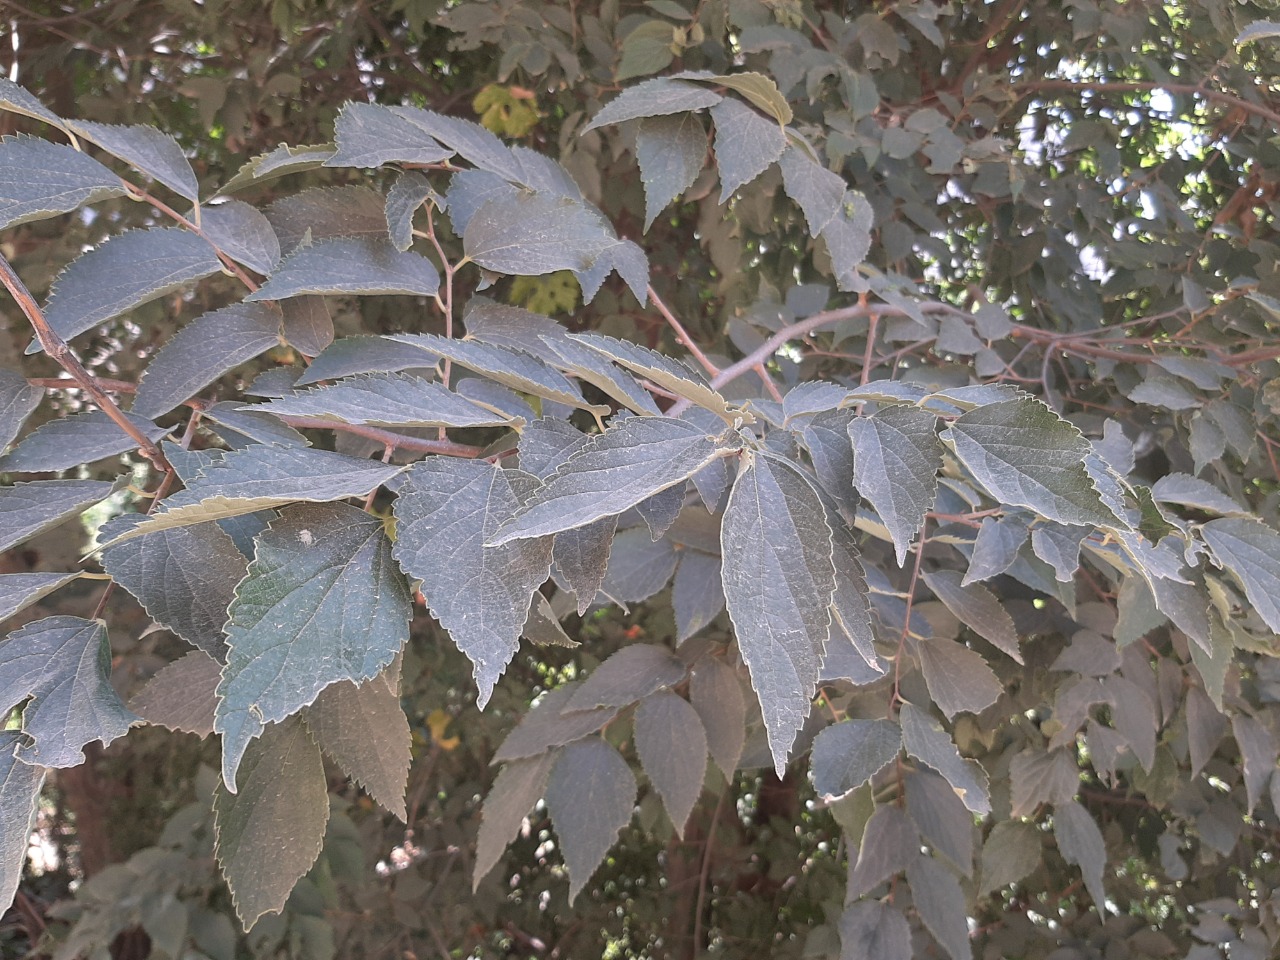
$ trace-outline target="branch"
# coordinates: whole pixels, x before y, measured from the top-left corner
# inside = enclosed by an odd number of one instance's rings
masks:
[[[461,444],[446,440],[435,440],[413,437],[380,428],[343,422],[319,417],[289,416],[277,416],[281,421],[295,428],[325,429],[348,433],[376,441],[392,448],[474,459],[480,455],[482,448]]]
[[[702,351],[693,340],[680,322],[664,303],[650,284],[646,289],[649,297],[667,322],[672,327],[678,338],[690,351],[705,371],[714,377],[720,373],[719,369]]]
[[[1013,91],[1035,92],[1115,92],[1119,93],[1163,91],[1173,94],[1186,94],[1200,96],[1208,100],[1235,107],[1246,113],[1269,121],[1280,129],[1280,113],[1263,106],[1243,99],[1235,95],[1193,84],[1177,84],[1149,81],[1091,81],[1039,80],[1012,84]]]

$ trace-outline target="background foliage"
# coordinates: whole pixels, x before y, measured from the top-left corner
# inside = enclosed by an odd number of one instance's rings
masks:
[[[45,352],[23,357],[32,327],[14,300],[2,312],[6,510],[30,479],[67,481],[3,516],[5,597],[20,597],[0,659],[9,723],[4,797],[33,796],[48,763],[37,823],[48,847],[0,928],[5,951],[125,957],[634,956],[1266,957],[1275,952],[1276,724],[1277,468],[1276,61],[1264,3],[803,4],[788,0],[626,4],[296,2],[119,3],[9,5],[13,79],[66,121],[105,174],[80,164],[81,196],[31,199],[34,169],[67,169],[26,135],[67,143],[6,85],[1,251],[97,381],[169,459],[168,481]],[[461,655],[469,613],[430,518],[463,498],[477,462],[449,454],[504,454],[515,436],[475,411],[548,415],[520,432],[519,466],[544,481],[594,423],[551,367],[587,383],[586,398],[617,410],[636,372],[664,408],[721,408],[655,460],[703,469],[684,500],[658,497],[622,519],[603,586],[616,603],[589,610],[558,588],[504,672]],[[246,471],[278,469],[273,503],[366,496],[372,516],[395,515],[395,548],[356,506],[292,505],[258,541],[257,564],[301,541],[357,582],[383,576],[364,662],[343,661],[361,687],[308,676],[259,740],[244,735],[239,794],[220,787],[230,723],[252,732],[261,719],[244,709],[210,733],[217,660],[251,649],[257,619],[241,579],[254,526],[204,524],[123,541],[76,567],[87,548],[127,534],[158,489],[190,505],[212,451],[245,448]],[[849,597],[816,686],[764,679],[777,654],[740,666],[781,603],[809,646],[856,552],[867,570],[869,620]],[[135,712],[164,722],[133,729],[119,704],[60,756],[31,754],[76,725],[50,716],[57,692],[14,682],[29,649],[88,665],[86,699],[115,704],[93,655],[109,656],[110,682]],[[423,417],[442,397],[401,373],[350,381],[414,407],[363,425],[372,395],[275,401],[297,381],[431,368],[442,355],[452,386],[489,406]],[[731,520],[723,575],[735,622],[715,603],[724,503],[710,470],[729,461],[767,509]],[[346,102],[416,107],[478,122],[529,154],[494,147],[468,127],[416,128]],[[807,548],[769,577],[742,568],[765,543],[817,544],[834,520],[835,567]],[[528,330],[605,335],[691,361],[686,369],[604,340],[548,351]],[[227,185],[261,216],[205,203],[199,224],[227,258],[219,263],[181,220]],[[6,801],[0,836],[11,876],[26,839],[25,806]],[[613,472],[645,426],[636,418],[611,424]],[[483,359],[438,339],[463,333],[518,350]],[[619,269],[593,296],[580,265],[609,251]],[[153,124],[182,147],[139,141],[94,124]],[[583,199],[520,209],[511,182]],[[537,543],[515,539],[503,562],[538,569]],[[756,440],[706,441],[745,416],[755,416]],[[424,584],[431,615],[397,582],[396,563]],[[243,933],[236,916],[285,898],[286,906]],[[608,231],[644,249],[647,284]],[[511,192],[486,233],[481,200]],[[370,460],[323,472],[322,451]],[[388,235],[432,261],[395,259]],[[286,810],[272,809],[271,783],[290,786]],[[500,304],[556,318],[548,328]],[[265,400],[276,417],[236,410]]]

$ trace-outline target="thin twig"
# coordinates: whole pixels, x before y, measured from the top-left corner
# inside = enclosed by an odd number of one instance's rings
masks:
[[[678,339],[688,348],[695,358],[707,373],[714,377],[720,373],[720,369],[707,357],[697,345],[680,322],[665,304],[651,285],[647,289],[648,296],[676,334]]]
[[[397,449],[439,454],[471,459],[478,457],[483,448],[461,444],[446,440],[436,440],[413,437],[380,428],[357,424],[351,424],[319,417],[278,416],[281,421],[295,428],[333,430],[363,437]]]
[[[727,783],[720,793],[707,832],[699,875],[699,883],[695,914],[693,937],[694,954],[696,955],[702,951],[702,919],[709,876],[711,857],[714,846],[715,831],[729,787]]]

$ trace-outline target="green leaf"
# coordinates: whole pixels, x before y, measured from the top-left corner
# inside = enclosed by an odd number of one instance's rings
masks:
[[[649,117],[641,121],[636,132],[636,156],[645,192],[646,212],[644,228],[646,232],[661,211],[690,187],[704,166],[707,153],[707,133],[696,113],[689,112],[674,116]],[[649,83],[663,82],[655,79]]]
[[[273,150],[249,159],[229,181],[218,190],[217,195],[225,196],[251,185],[289,174],[318,168],[335,152],[332,144],[322,144],[291,146],[282,143]]]
[[[715,126],[714,150],[721,181],[719,202],[723,203],[741,187],[755,179],[781,157],[786,146],[786,137],[780,126],[735,99],[724,99],[710,109]]]
[[[559,755],[555,750],[508,762],[500,772],[484,801],[482,808],[482,817],[477,840],[472,882],[474,894],[481,882],[497,863],[508,844],[518,833],[525,818],[544,795],[551,770]]]
[[[246,297],[245,301],[276,300],[308,294],[333,294],[434,296],[439,288],[439,277],[433,263],[416,253],[399,251],[387,240],[364,238],[320,240],[308,246],[301,246],[286,258],[263,286]]]
[[[83,121],[73,121],[68,124],[74,133],[95,143],[104,150],[194,203],[198,201],[199,189],[197,178],[179,143],[172,137],[153,127],[145,125],[113,125]]]
[[[860,502],[853,484],[854,468],[854,450],[849,429],[858,416],[852,409],[822,411],[808,418],[800,428],[799,435],[808,451],[815,475],[823,491],[831,496],[842,513],[848,517],[855,517]]]
[[[69,147],[26,136],[0,139],[0,230],[72,211],[85,204],[125,195],[119,176],[82,152]]]
[[[1205,523],[1200,532],[1219,563],[1229,571],[1242,586],[1251,605],[1273,631],[1280,632],[1280,535],[1264,524],[1255,520],[1243,518],[1224,518]]]
[[[277,723],[315,701],[325,686],[345,680],[360,682],[375,677],[389,665],[407,641],[413,602],[407,584],[392,561],[391,548],[380,520],[345,504],[307,504],[288,508],[258,537],[255,556],[229,610],[226,631],[228,654],[219,689],[216,729],[222,736],[224,784],[235,793],[237,768],[251,739],[260,736],[266,724]]]
[[[5,620],[80,576],[76,571],[71,573],[26,573],[0,574],[0,621]]]
[[[529,475],[482,462],[437,457],[418,462],[410,471],[394,505],[397,527],[396,558],[409,575],[422,580],[422,592],[430,609],[461,651],[470,658],[479,690],[478,704],[482,709],[518,646],[534,592],[548,577],[552,545],[549,536],[493,546],[487,545],[501,524],[517,511],[535,481]]]
[[[236,589],[246,572],[246,559],[228,535],[215,524],[173,528],[119,543],[103,551],[101,561],[105,571],[139,601],[152,619],[217,660],[224,661],[226,651],[223,630]],[[109,541],[144,520],[141,514],[128,514],[113,520],[101,528],[100,537]]]
[[[823,665],[823,677],[834,676],[836,672],[866,676],[868,672],[881,675],[885,671],[875,650],[875,638],[872,626],[872,616],[864,570],[854,542],[846,527],[838,522],[829,522],[833,535],[833,557],[836,573],[836,587],[831,606],[833,628]],[[839,643],[843,635],[848,644],[843,653],[854,654],[869,669],[865,670],[851,657],[843,663]]]
[[[618,714],[618,708],[612,707],[578,710],[567,709],[569,703],[581,686],[578,682],[569,682],[550,690],[527,712],[499,746],[490,763],[496,763],[539,755],[551,749],[586,737],[600,729]]]
[[[333,380],[359,373],[378,372],[397,372],[410,369],[429,368],[435,365],[435,360],[423,356],[421,350],[408,344],[394,342],[381,336],[354,336],[336,340],[318,355],[295,382],[296,387],[313,384],[323,380]]]
[[[1123,523],[1104,505],[1083,465],[1092,447],[1075,426],[1060,418],[1041,402],[1029,398],[998,402],[974,409],[955,420],[942,436],[977,481],[1002,504],[1029,507],[1048,519],[1067,524],[1114,527]]]
[[[642,248],[630,241],[614,239],[587,265],[573,271],[582,293],[584,303],[591,303],[611,272],[616,271],[642,306],[646,303],[649,278],[648,260]]]
[[[296,391],[265,403],[242,408],[282,416],[317,417],[345,423],[405,427],[440,427],[506,426],[511,422],[506,417],[479,406],[449,390],[441,384],[399,372],[356,376],[327,386]]]
[[[47,772],[46,768],[25,763],[17,759],[15,754],[24,744],[25,738],[16,730],[0,731],[0,907],[7,912],[14,900],[27,860],[31,836],[36,827],[40,795]]]
[[[1089,528],[1055,523],[1041,523],[1034,526],[1031,532],[1032,549],[1035,555],[1053,567],[1056,580],[1067,583],[1073,582],[1080,565],[1079,558],[1080,546],[1090,532]]]
[[[860,289],[856,268],[865,260],[870,247],[872,228],[874,224],[874,211],[864,195],[852,189],[845,193],[842,207],[832,219],[823,227],[822,234],[832,265],[832,272],[841,291]]]
[[[425,132],[422,127],[387,107],[370,103],[350,102],[344,104],[335,121],[336,152],[323,163],[327,167],[376,168],[389,163],[431,164],[449,159],[453,154]]]
[[[231,200],[200,208],[200,227],[209,241],[230,258],[258,273],[268,275],[274,270],[281,257],[280,243],[269,221],[257,208],[239,200]]]
[[[679,837],[683,838],[684,828],[702,790],[706,772],[708,751],[706,735],[698,714],[686,700],[668,691],[654,692],[641,701],[635,712],[634,731],[636,750],[643,770],[658,793]]]
[[[961,802],[945,779],[928,770],[912,770],[905,775],[905,787],[907,810],[926,843],[939,855],[966,877],[972,877],[974,856],[974,816]]]
[[[708,750],[727,780],[732,780],[745,743],[746,703],[736,671],[722,660],[714,658],[703,658],[696,663],[692,671],[689,694],[691,704],[700,717],[707,739]]]
[[[1103,875],[1107,860],[1104,839],[1095,821],[1085,808],[1075,801],[1055,806],[1053,817],[1054,834],[1061,854],[1068,863],[1081,867],[1084,884],[1100,915],[1104,914],[1106,901],[1103,883]]]
[[[978,890],[979,898],[997,890],[1001,890],[1027,877],[1039,866],[1043,859],[1041,834],[1034,824],[1015,820],[1005,820],[995,824],[983,847]]]
[[[551,194],[538,193],[521,195],[511,200],[499,199],[486,201],[470,219],[463,233],[463,248],[467,257],[485,269],[508,275],[540,275],[563,270],[584,271],[606,250],[619,242],[599,213],[582,203]]]
[[[672,605],[677,627],[677,643],[681,643],[710,624],[725,608],[725,599],[721,576],[721,557],[696,550],[683,550],[680,555],[672,590]]]
[[[17,444],[7,455],[0,459],[0,471],[20,473],[59,471],[100,460],[137,448],[137,443],[114,421],[101,411],[91,410],[47,421]],[[164,437],[169,431],[141,417],[124,414],[143,435],[154,441]]]
[[[615,124],[638,118],[647,118],[698,111],[715,105],[723,99],[718,93],[693,83],[664,77],[645,81],[625,89],[599,112],[583,129],[582,133],[609,124]]]
[[[845,907],[838,922],[841,944],[840,960],[911,960],[912,954],[910,926],[900,911],[887,903],[872,900],[857,902]]]
[[[833,800],[844,796],[871,779],[898,756],[902,746],[902,734],[898,724],[885,720],[862,720],[854,719],[831,725],[820,732],[813,742],[810,764],[814,788],[823,799]]]
[[[31,385],[20,373],[4,368],[0,368],[0,453],[15,439],[29,415],[38,407],[44,396],[45,389]]]
[[[907,406],[888,406],[869,416],[858,417],[849,422],[848,433],[852,443],[854,458],[853,487],[871,503],[892,535],[899,567],[904,564],[911,542],[919,531],[937,496],[937,473],[942,468],[943,450],[937,438],[935,416]]]
[[[213,246],[194,233],[176,227],[135,230],[112,236],[70,264],[58,275],[45,310],[46,319],[57,334],[66,340],[194,281],[222,270]],[[39,344],[32,344],[27,353],[40,352]]]
[[[863,895],[901,871],[914,859],[918,858],[921,843],[918,831],[903,809],[895,805],[878,805],[865,825],[856,862],[849,872],[845,898],[855,898]]]
[[[200,650],[193,650],[178,660],[170,663],[157,672],[129,703],[130,708],[149,724],[159,725],[176,732],[192,733],[202,738],[214,732],[215,712],[217,704],[216,689],[221,677],[222,664]]]
[[[579,642],[572,639],[565,631],[546,597],[540,592],[535,592],[528,617],[522,631],[523,638],[535,644],[546,646],[557,646],[571,648],[580,646]]]
[[[25,89],[7,78],[0,78],[0,109],[43,121],[65,131],[69,128],[64,121],[46,107],[34,96]]]
[[[282,250],[287,254],[292,254],[308,243],[338,239],[375,241],[389,246],[385,210],[385,198],[381,193],[366,186],[349,185],[337,187],[319,187],[303,190],[276,201],[266,208],[265,214],[279,240]]]
[[[775,119],[779,124],[784,126],[792,122],[793,114],[790,106],[773,79],[759,72],[746,71],[734,74],[715,74],[707,76],[691,73],[683,75],[702,82],[722,85],[743,95],[749,102]]]
[[[653,541],[644,528],[633,528],[624,531],[613,538],[608,564],[601,586],[601,595],[595,598],[596,602],[611,600],[624,604],[642,602],[666,587],[675,572],[680,558],[671,540]]]
[[[113,492],[113,484],[105,481],[79,480],[47,480],[18,484],[0,488],[0,551],[5,551],[79,513],[86,507],[102,500]]]
[[[263,737],[251,746],[244,759],[244,783],[239,793],[232,793],[220,784],[214,796],[215,850],[217,860],[230,889],[236,913],[247,931],[264,913],[282,911],[295,883],[310,869],[320,852],[329,816],[329,800],[321,753],[300,718],[294,717],[269,727]]]
[[[301,296],[284,300],[279,305],[282,312],[281,333],[285,341],[307,357],[315,357],[334,341],[334,326],[327,302],[320,296]]]
[[[975,539],[969,565],[962,582],[965,586],[994,577],[1008,570],[1018,558],[1022,544],[1026,542],[1029,531],[1026,521],[1016,514],[999,517],[985,517]]]
[[[819,676],[831,619],[829,607],[836,585],[831,534],[820,499],[803,475],[787,462],[758,454],[739,474],[729,498],[721,529],[722,576],[729,615],[762,709],[775,768],[781,777],[792,742],[808,715]]]
[[[267,414],[243,409],[236,401],[221,401],[203,410],[203,421],[232,448],[240,449],[251,444],[272,444],[285,447],[302,448],[310,446],[310,442],[298,431]]]
[[[667,67],[674,60],[673,44],[676,32],[669,23],[656,19],[646,19],[628,33],[622,43],[622,55],[614,80],[621,82],[635,77],[653,74]]]
[[[401,107],[390,108],[397,114],[424,130],[432,137],[452,150],[481,170],[492,172],[514,183],[527,183],[527,177],[520,160],[512,150],[490,131],[476,123],[414,107]]]
[[[788,196],[799,205],[806,219],[811,237],[817,237],[823,230],[842,210],[847,188],[846,182],[840,175],[829,170],[810,157],[808,153],[793,144],[788,144],[779,161],[782,174],[784,189]]]
[[[400,703],[399,691],[400,663],[394,661],[383,673],[363,683],[341,681],[325,687],[302,715],[308,728],[323,751],[352,779],[358,783],[382,806],[402,821],[406,818],[405,794],[411,759],[412,738],[408,722]]]
[[[979,583],[965,585],[957,571],[937,570],[922,575],[926,585],[957,619],[1019,663],[1023,663],[1017,631],[1011,617],[999,600],[992,592]]]
[[[22,710],[22,731],[35,742],[18,744],[15,754],[20,761],[47,767],[72,767],[84,762],[83,746],[96,739],[105,746],[125,733],[139,718],[126,709],[110,683],[111,652],[104,623],[70,616],[57,616],[29,623],[0,642],[0,712],[6,713],[30,698]]]
[[[636,781],[628,765],[613,747],[601,739],[591,738],[564,746],[553,768],[546,791],[546,800],[570,877],[569,902],[570,906],[600,864],[622,829],[630,822],[637,793]]]
[[[1236,46],[1241,46],[1264,39],[1280,37],[1280,24],[1272,21],[1260,20],[1251,22],[1239,33],[1235,40]]]
[[[1226,516],[1240,516],[1246,513],[1229,495],[1208,482],[1184,473],[1170,473],[1160,478],[1151,486],[1151,495],[1157,502],[1176,504]]]
[[[972,952],[970,944],[965,897],[956,878],[945,868],[930,857],[920,856],[907,865],[907,880],[910,885],[914,904],[924,925],[953,960],[971,960]]]
[[[675,686],[686,677],[687,666],[664,647],[638,643],[624,646],[605,660],[576,691],[566,705],[565,710],[582,711],[602,707],[622,707],[638,701],[663,688]]]
[[[1246,814],[1252,813],[1261,800],[1265,790],[1274,773],[1277,756],[1277,746],[1275,734],[1257,718],[1241,713],[1231,715],[1231,729],[1240,751],[1246,795]]]
[[[266,305],[234,304],[222,309],[204,314],[182,328],[166,341],[147,366],[130,409],[133,414],[151,419],[158,418],[192,397],[231,370],[277,345],[279,341],[280,314]]]
[[[388,192],[385,209],[389,235],[394,246],[401,251],[407,251],[413,244],[413,216],[425,201],[431,200],[438,206],[443,206],[444,202],[438,195],[426,177],[415,171],[406,171],[399,176]]]
[[[945,639],[919,640],[918,647],[922,669],[928,689],[935,703],[948,718],[952,719],[958,712],[980,713],[998,699],[1004,688],[982,656],[962,643]]]
[[[991,809],[987,774],[976,761],[962,758],[950,736],[929,714],[909,703],[904,703],[900,713],[900,721],[903,733],[903,744],[907,753],[936,770],[948,781],[969,810],[984,817]]]
[[[661,417],[630,417],[610,426],[604,433],[596,435],[566,461],[498,531],[490,542],[496,545],[523,538],[536,537],[582,526],[603,517],[618,515],[648,497],[685,480],[723,452],[717,440],[687,421]]]

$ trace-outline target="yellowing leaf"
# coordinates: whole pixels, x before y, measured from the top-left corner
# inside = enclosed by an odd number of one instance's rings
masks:
[[[456,735],[445,738],[444,734],[452,721],[452,717],[444,711],[437,708],[430,713],[427,718],[427,723],[433,742],[442,749],[446,751],[453,751],[460,743],[460,738]]]
[[[480,123],[487,129],[497,134],[515,138],[525,137],[538,122],[540,118],[532,92],[523,88],[490,84],[479,90],[472,103],[473,108],[480,117]]]

